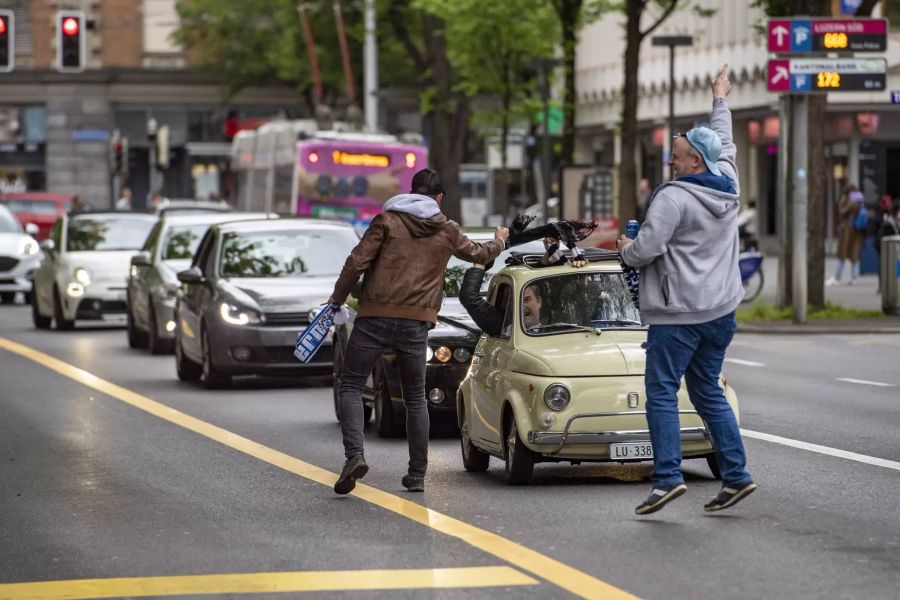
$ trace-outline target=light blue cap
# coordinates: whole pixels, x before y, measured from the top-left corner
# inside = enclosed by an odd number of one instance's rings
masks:
[[[722,175],[716,164],[721,154],[721,141],[717,134],[712,130],[706,127],[697,127],[688,131],[685,136],[693,148],[699,153],[707,167],[708,171],[717,176]]]

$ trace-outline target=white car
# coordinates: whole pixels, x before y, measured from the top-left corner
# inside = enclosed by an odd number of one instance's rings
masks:
[[[35,326],[42,329],[49,328],[52,319],[60,331],[73,329],[76,320],[106,320],[110,318],[124,319],[126,312],[126,284],[132,256],[138,252],[157,219],[154,215],[123,212],[87,212],[62,215],[53,226],[49,238],[41,243],[44,257],[34,275],[32,313]]]
[[[37,233],[37,226],[31,225],[25,230],[10,211],[4,206],[0,204],[0,299],[5,305],[14,302],[16,292],[24,292],[27,303],[30,299],[32,287],[30,275],[37,267],[41,259],[41,254],[39,246],[30,233]]]

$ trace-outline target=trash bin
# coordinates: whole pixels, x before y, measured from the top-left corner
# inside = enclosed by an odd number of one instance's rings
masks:
[[[881,243],[881,278],[882,310],[886,314],[900,315],[900,236],[884,236]]]

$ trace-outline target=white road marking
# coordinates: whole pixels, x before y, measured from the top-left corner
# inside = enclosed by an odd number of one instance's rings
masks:
[[[895,470],[900,471],[900,462],[893,461],[856,453],[791,439],[765,433],[742,429],[741,434],[746,437],[752,438],[831,456]]]
[[[729,363],[746,366],[753,367],[766,367],[765,363],[757,362],[734,358],[729,358],[725,357],[724,361]]]
[[[881,387],[896,387],[895,384],[886,383],[867,380],[858,379],[850,378],[836,378],[837,381],[841,381],[851,383]]]

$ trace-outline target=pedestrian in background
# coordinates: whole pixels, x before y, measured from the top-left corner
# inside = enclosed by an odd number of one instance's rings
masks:
[[[71,208],[73,212],[85,212],[93,210],[93,206],[82,198],[80,195],[77,194],[72,197],[71,202]]]
[[[382,213],[376,216],[347,259],[328,302],[342,304],[361,275],[365,274],[358,310],[343,362],[339,395],[342,432],[346,461],[333,490],[339,494],[348,494],[368,471],[364,453],[362,388],[383,352],[390,350],[396,355],[406,411],[406,425],[410,456],[407,475],[402,478],[402,485],[410,492],[423,492],[427,465],[429,418],[425,397],[425,370],[428,330],[434,327],[443,298],[444,274],[451,255],[463,260],[484,264],[493,260],[505,247],[508,230],[498,226],[493,240],[480,244],[471,241],[462,233],[458,224],[447,219],[439,208],[445,194],[438,173],[425,168],[413,176],[411,193],[394,196],[385,203]]]
[[[712,82],[713,104],[709,128],[699,126],[674,139],[669,163],[674,179],[655,191],[639,234],[633,241],[621,235],[616,244],[625,264],[641,268],[640,307],[642,318],[649,326],[646,346],[646,411],[654,457],[651,494],[634,510],[638,515],[655,512],[687,490],[680,468],[682,455],[677,393],[683,376],[692,402],[704,421],[711,436],[724,485],[718,495],[703,507],[708,511],[716,511],[732,506],[757,489],[746,467],[746,457],[735,415],[726,399],[719,380],[724,356],[736,330],[735,312],[744,294],[738,265],[739,243],[737,220],[739,205],[736,149],[732,135],[732,117],[725,99],[731,89],[727,63]]]
[[[849,262],[851,266],[850,279],[847,284],[851,286],[860,275],[860,256],[866,232],[866,227],[856,228],[858,213],[864,209],[863,203],[864,197],[855,184],[848,184],[845,188],[838,205],[838,218],[839,236],[837,254],[838,262],[833,276],[826,281],[827,286],[837,285],[841,282],[845,262]]]
[[[124,187],[121,192],[121,196],[116,202],[115,206],[116,210],[128,211],[132,210],[132,192],[130,188]]]

